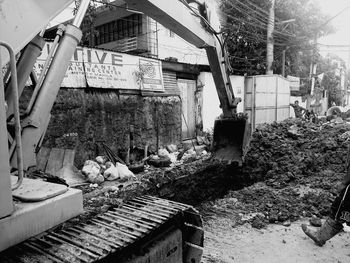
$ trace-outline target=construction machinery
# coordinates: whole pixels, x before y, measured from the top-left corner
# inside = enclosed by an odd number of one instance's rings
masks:
[[[48,22],[68,6],[74,0],[2,0],[0,4],[0,65],[7,70],[0,72],[0,164],[0,252],[0,262],[107,262],[111,261],[124,262],[200,262],[203,248],[203,233],[202,224],[199,214],[190,206],[149,196],[135,198],[117,208],[112,209],[86,222],[58,228],[54,227],[82,213],[82,191],[65,186],[25,178],[25,171],[36,163],[35,158],[44,136],[50,117],[50,111],[53,105],[71,58],[82,35],[79,27],[89,4],[89,0],[82,0],[72,25],[60,26],[41,74],[38,78],[32,71],[35,62],[45,42],[42,37]],[[143,12],[176,33],[184,39],[198,47],[206,50],[223,112],[223,116],[216,121],[214,131],[214,147],[217,153],[217,158],[240,162],[244,150],[247,124],[245,119],[237,117],[236,108],[239,99],[234,97],[228,76],[223,46],[218,29],[219,23],[214,23],[215,10],[195,1],[179,1],[149,0],[126,0],[128,7]],[[35,86],[30,99],[24,110],[19,111],[19,99],[29,77]]]

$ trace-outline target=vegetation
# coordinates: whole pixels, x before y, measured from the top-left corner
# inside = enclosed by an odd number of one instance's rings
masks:
[[[329,17],[322,13],[319,7],[312,0],[276,0],[275,11],[274,51],[274,73],[281,74],[282,50],[286,50],[286,74],[297,76],[306,79],[309,74],[310,66],[312,59],[316,60],[319,57],[315,48],[314,39],[328,34],[334,31],[333,27],[328,23]],[[268,19],[268,12],[271,0],[221,0],[222,8],[225,19],[224,31],[232,69],[232,73],[241,75],[245,73],[249,75],[265,74],[266,68],[266,39]]]

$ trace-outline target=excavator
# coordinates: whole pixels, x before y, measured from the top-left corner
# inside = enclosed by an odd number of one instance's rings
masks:
[[[28,168],[35,166],[37,153],[43,140],[50,118],[50,113],[71,58],[82,36],[82,32],[79,28],[89,5],[90,0],[81,0],[72,24],[58,27],[57,34],[41,74],[37,77],[33,70],[34,64],[45,43],[43,36],[49,22],[71,4],[74,0],[2,0],[0,4],[0,96],[0,196],[0,262],[136,262],[173,262],[200,263],[203,252],[204,231],[199,213],[191,206],[151,196],[136,197],[85,222],[68,221],[83,212],[83,198],[80,190],[57,184],[27,178],[25,174]],[[223,113],[214,123],[214,158],[241,163],[249,137],[248,121],[238,115],[236,109],[240,99],[234,96],[228,75],[229,71],[220,30],[217,8],[202,2],[190,0],[123,0],[129,9],[141,12],[159,22],[196,47],[205,49],[213,76]],[[28,104],[20,109],[19,100],[29,78],[35,86]]]

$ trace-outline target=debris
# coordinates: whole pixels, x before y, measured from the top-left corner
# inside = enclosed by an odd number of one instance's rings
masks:
[[[158,156],[161,158],[167,158],[168,157],[169,159],[169,152],[165,149],[159,149],[158,152]]]
[[[106,153],[109,160],[114,163],[119,162],[123,164],[125,164],[125,163],[122,159],[118,157],[116,153],[111,150],[105,143],[102,143],[102,145]]]
[[[316,217],[314,217],[309,220],[310,224],[311,225],[315,227],[321,227],[322,223],[320,219]]]
[[[166,150],[170,153],[173,153],[177,151],[177,146],[175,144],[171,144],[166,146]]]
[[[289,220],[287,220],[283,222],[282,225],[286,227],[292,226],[291,225],[291,221]]]
[[[267,226],[266,222],[265,222],[263,217],[259,216],[255,216],[252,221],[251,224],[252,227],[254,228],[261,229],[266,227]]]
[[[82,184],[82,183],[86,182],[82,175],[81,175],[79,170],[73,165],[68,164],[68,165],[63,166],[57,173],[57,177],[58,176],[61,178],[71,187]]]
[[[116,168],[118,169],[119,179],[124,180],[122,181],[127,180],[128,180],[132,178],[136,178],[134,174],[131,172],[127,166],[118,162],[116,164]]]
[[[148,160],[147,162],[151,165],[157,167],[169,167],[171,163],[171,159],[168,157],[163,157],[161,158],[157,155],[151,155]]]
[[[101,178],[98,176],[101,175],[103,179],[103,177],[100,173],[100,166],[95,162],[91,160],[86,160],[82,169],[82,173],[86,176],[88,181],[92,183],[96,183],[101,182]]]
[[[132,171],[134,173],[140,173],[144,171],[145,170],[145,166],[144,163],[134,163],[136,164],[132,164],[128,166],[130,171]]]
[[[97,156],[95,159],[97,163],[101,165],[101,164],[105,164],[108,159],[106,156]]]
[[[120,178],[119,173],[119,169],[116,167],[111,163],[112,164],[109,164],[108,168],[104,171],[103,175],[106,180],[111,181],[115,180],[119,178]]]

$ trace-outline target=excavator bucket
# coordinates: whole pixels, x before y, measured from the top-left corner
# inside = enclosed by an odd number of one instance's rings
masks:
[[[246,150],[250,140],[251,131],[250,126],[246,118],[224,118],[215,120],[214,126],[213,143],[213,158],[222,161],[229,163],[236,163],[241,167],[243,160]]]

